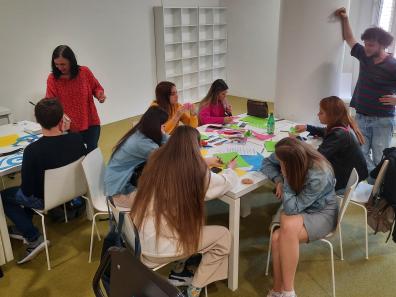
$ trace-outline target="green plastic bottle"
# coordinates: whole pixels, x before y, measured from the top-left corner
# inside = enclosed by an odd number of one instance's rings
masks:
[[[274,134],[275,128],[275,120],[273,114],[274,113],[270,113],[269,118],[268,116],[267,127],[267,133],[270,134]]]

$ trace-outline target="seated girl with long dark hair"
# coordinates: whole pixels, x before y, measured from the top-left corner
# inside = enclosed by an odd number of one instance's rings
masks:
[[[135,170],[146,162],[149,155],[155,150],[165,143],[168,137],[164,132],[164,125],[168,118],[168,114],[161,108],[157,106],[152,106],[143,115],[139,122],[124,135],[118,142],[114,148],[109,162],[106,168],[104,180],[105,186],[105,192],[106,196],[114,196],[119,195],[119,200],[115,197],[114,202],[119,205],[123,203],[121,197],[123,195],[127,195],[135,190],[136,185],[132,184],[131,179],[134,174],[138,174]]]

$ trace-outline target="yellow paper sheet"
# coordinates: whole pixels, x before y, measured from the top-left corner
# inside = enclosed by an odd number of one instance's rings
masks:
[[[2,136],[0,138],[0,147],[4,147],[9,146],[15,143],[19,137],[19,135],[17,134],[12,134],[8,135]]]
[[[208,153],[208,150],[204,149],[201,149],[201,153],[204,158]]]
[[[247,172],[246,171],[239,168],[235,168],[234,170],[239,177],[240,177],[246,174]]]

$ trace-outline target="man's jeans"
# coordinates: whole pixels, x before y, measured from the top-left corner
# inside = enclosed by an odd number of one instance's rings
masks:
[[[365,144],[362,145],[362,150],[367,162],[368,170],[370,172],[380,163],[384,149],[390,147],[395,122],[393,117],[385,117],[367,116],[357,113],[355,118],[358,125],[361,131],[365,138]],[[369,156],[371,151],[372,156],[373,157]]]
[[[44,200],[33,196],[29,197],[25,196],[22,191],[19,187],[12,187],[0,192],[3,203],[5,213],[9,219],[13,222],[18,230],[22,233],[23,237],[29,241],[35,241],[40,234],[36,227],[33,225],[32,218],[34,213],[30,208],[40,209],[44,209]],[[24,208],[20,207],[24,205]]]

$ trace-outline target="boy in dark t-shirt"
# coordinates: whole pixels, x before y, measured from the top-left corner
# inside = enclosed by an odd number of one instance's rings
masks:
[[[45,170],[61,167],[71,163],[77,160],[87,152],[80,134],[63,134],[63,109],[57,98],[44,99],[38,102],[35,108],[35,116],[38,122],[42,127],[43,137],[26,147],[24,151],[21,174],[22,183],[20,187],[15,187],[7,189],[1,192],[1,196],[3,203],[5,212],[7,216],[15,225],[9,228],[10,237],[24,240],[27,244],[26,255],[17,264],[21,264],[29,261],[45,248],[44,238],[33,224],[32,219],[33,213],[32,208],[37,209],[44,209],[44,178]]]

